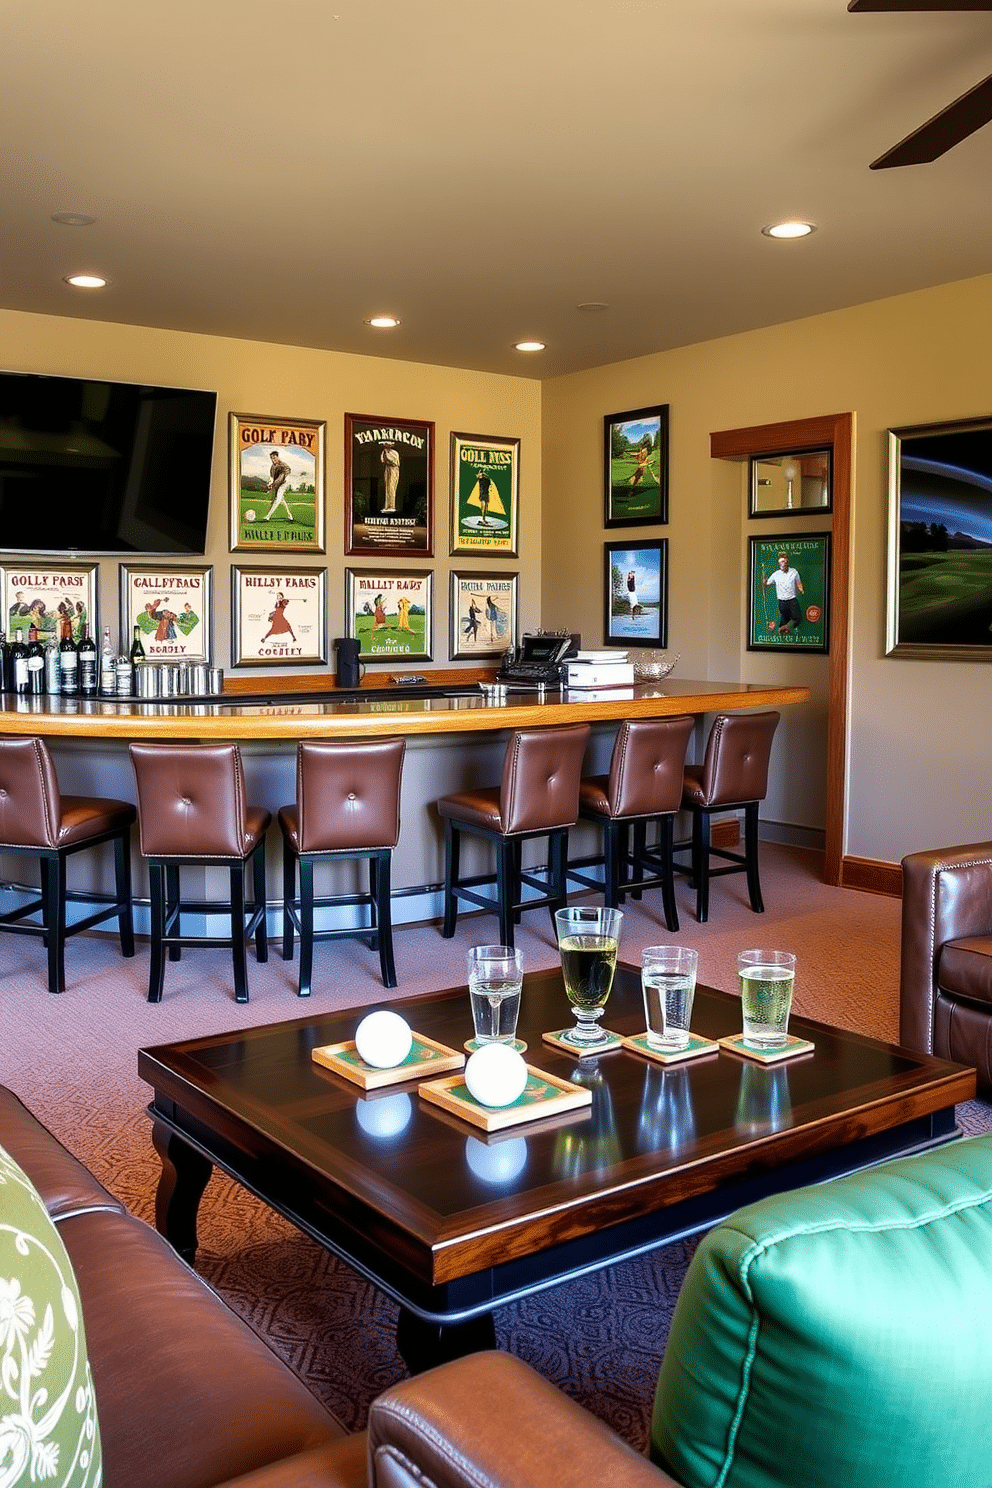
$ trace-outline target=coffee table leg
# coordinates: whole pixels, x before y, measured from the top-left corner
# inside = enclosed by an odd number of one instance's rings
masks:
[[[153,1120],[152,1135],[153,1144],[161,1159],[162,1171],[156,1194],[156,1228],[188,1264],[193,1265],[197,1246],[196,1222],[198,1205],[212,1172],[212,1163],[175,1135],[170,1128]]]
[[[442,1363],[478,1351],[496,1348],[494,1321],[492,1315],[487,1313],[463,1323],[447,1325],[427,1323],[406,1309],[401,1308],[397,1326],[397,1345],[401,1356],[412,1374],[416,1374]]]

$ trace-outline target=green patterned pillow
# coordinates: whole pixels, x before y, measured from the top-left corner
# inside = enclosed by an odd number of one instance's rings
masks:
[[[93,1386],[88,1363],[84,1327],[76,1280],[65,1247],[35,1188],[14,1160],[0,1146],[0,1485],[36,1485],[46,1488],[98,1488],[102,1481],[102,1455]]]

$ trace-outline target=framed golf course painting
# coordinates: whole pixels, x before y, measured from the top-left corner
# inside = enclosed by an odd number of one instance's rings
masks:
[[[604,583],[605,595],[604,640],[607,645],[638,646],[666,646],[668,627],[668,539],[627,543],[618,542],[604,544]]]
[[[829,600],[830,532],[795,532],[749,539],[749,618],[747,650],[796,650],[825,653],[829,650]]]
[[[229,503],[231,551],[325,552],[324,422],[230,414],[230,480]]]
[[[910,659],[992,661],[992,418],[889,430],[889,526],[886,654]]]
[[[517,528],[520,439],[452,433],[450,462],[451,482],[451,554],[517,557]]]
[[[432,606],[433,574],[429,571],[392,571],[346,569],[346,628],[348,637],[359,640],[361,661],[369,663],[432,659]]]
[[[606,416],[604,420],[604,472],[605,524],[607,528],[668,523],[668,447],[669,405],[660,405]]]

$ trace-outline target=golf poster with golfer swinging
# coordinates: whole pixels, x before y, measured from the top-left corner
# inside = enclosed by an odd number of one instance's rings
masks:
[[[828,652],[830,533],[805,533],[750,539],[750,589],[748,650],[795,649],[823,653]]]
[[[324,422],[230,414],[230,551],[324,552]]]

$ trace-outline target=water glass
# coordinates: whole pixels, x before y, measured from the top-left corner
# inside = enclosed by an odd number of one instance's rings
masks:
[[[698,953],[693,949],[679,945],[659,945],[645,948],[642,954],[642,984],[648,1044],[659,1051],[672,1053],[681,1051],[689,1047],[690,1025],[698,967]]]
[[[477,1043],[514,1043],[520,1005],[522,981],[522,956],[520,951],[503,945],[480,945],[468,950],[468,980],[475,1035]]]
[[[742,1007],[743,1041],[747,1046],[760,1050],[769,1050],[783,1047],[787,1040],[793,995],[796,958],[793,953],[764,949],[753,949],[739,953],[738,958]]]

